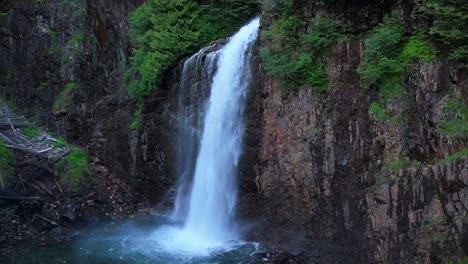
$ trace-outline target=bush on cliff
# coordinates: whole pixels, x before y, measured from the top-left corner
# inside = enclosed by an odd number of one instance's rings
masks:
[[[292,89],[296,89],[305,85],[309,85],[317,91],[322,92],[326,90],[329,86],[328,77],[325,68],[324,58],[330,53],[331,49],[342,36],[338,31],[336,23],[332,19],[324,18],[318,18],[310,20],[310,30],[305,34],[298,34],[303,24],[298,16],[282,16],[267,29],[262,32],[262,36],[264,43],[260,51],[267,74],[276,78],[282,87]]]
[[[86,152],[82,150],[78,149],[73,149],[64,159],[64,161],[56,165],[56,170],[57,168],[60,174],[61,181],[69,191],[76,192],[80,191],[92,185],[95,180],[92,176],[92,172],[88,162]]]
[[[257,12],[256,0],[246,0],[238,1],[234,0],[218,1],[170,0],[148,0],[130,16],[130,34],[136,46],[130,59],[131,66],[126,78],[130,95],[135,98],[141,98],[147,96],[161,84],[161,78],[164,72],[184,56],[192,53],[202,46],[207,44],[211,41],[230,35]]]
[[[425,0],[421,8],[422,13],[432,22],[429,33],[434,38],[443,45],[444,49],[447,49],[449,54],[449,58],[455,63],[456,67],[461,68],[468,69],[468,35],[466,32],[466,25],[468,25],[468,1],[464,0]]]
[[[404,28],[398,19],[390,16],[386,16],[383,22],[370,31],[365,43],[365,48],[362,61],[357,71],[360,75],[364,86],[368,88],[372,86],[378,86],[380,96],[387,100],[391,100],[394,96],[403,92],[403,87],[401,81],[408,66],[415,61],[426,63],[436,59],[436,51],[426,39],[424,33],[418,32],[408,37],[405,34]]]

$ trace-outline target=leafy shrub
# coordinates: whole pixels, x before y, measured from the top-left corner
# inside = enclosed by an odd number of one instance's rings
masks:
[[[82,7],[80,8],[79,8],[76,14],[78,18],[79,17],[82,18],[86,16],[87,12],[86,8]]]
[[[371,104],[369,108],[369,113],[374,114],[377,116],[378,120],[383,122],[384,121],[387,119],[386,110],[378,103],[375,102]]]
[[[279,14],[285,16],[293,15],[294,14],[298,15],[298,14],[307,3],[307,1],[289,0],[262,0],[261,3],[263,10],[271,14]]]
[[[27,137],[31,139],[32,139],[36,138],[42,134],[42,133],[38,128],[34,127],[26,127],[24,128],[20,128],[21,132]]]
[[[465,0],[425,0],[421,8],[422,13],[432,22],[429,33],[432,36],[449,50],[449,58],[460,68],[468,69],[468,34],[466,34],[466,26],[468,23],[468,2]]]
[[[140,111],[136,111],[134,114],[134,119],[131,123],[130,125],[130,129],[138,129],[140,127],[141,123],[141,115]]]
[[[371,114],[375,114],[377,118],[378,121],[383,122],[388,121],[395,122],[398,120],[398,116],[394,115],[389,115],[386,113],[386,109],[376,102],[374,102],[370,104],[369,109],[369,113]]]
[[[59,32],[51,30],[46,33],[51,37],[56,37],[62,34],[62,32]]]
[[[435,242],[443,241],[444,239],[444,237],[442,233],[435,231],[434,231],[431,236],[432,237],[432,241]]]
[[[131,68],[127,74],[126,79],[130,95],[135,98],[141,98],[148,95],[159,86],[164,71],[173,65],[182,57],[193,52],[197,49],[213,40],[230,35],[242,24],[252,17],[256,10],[256,0],[250,0],[234,1],[236,0],[215,1],[172,0],[148,0],[130,16],[130,28],[129,32],[136,46],[130,59]]]
[[[64,159],[64,161],[58,164],[56,168],[61,171],[60,178],[61,176],[61,182],[65,185],[67,189],[73,192],[77,192],[86,188],[90,186],[95,180],[92,176],[92,172],[88,162],[86,152],[82,150],[78,149],[73,149]]]
[[[75,35],[68,41],[68,43],[67,44],[71,46],[75,45],[76,44],[84,41],[85,39],[85,34],[83,33],[79,33]]]
[[[401,53],[401,60],[405,63],[410,63],[415,60],[419,60],[424,63],[430,62],[436,59],[436,52],[434,48],[429,41],[425,40],[425,36],[423,32],[419,32],[414,35],[410,36],[408,41],[404,47]]]
[[[336,24],[333,20],[326,18],[318,18],[311,20],[309,33],[299,36],[298,32],[302,25],[301,20],[296,16],[283,16],[278,19],[269,29],[262,32],[262,36],[265,41],[265,45],[261,48],[260,53],[263,60],[265,69],[268,75],[277,78],[281,86],[290,89],[296,89],[304,85],[309,85],[317,91],[322,92],[326,90],[329,86],[328,77],[325,69],[324,56],[329,55],[331,48],[342,36],[337,30]]]
[[[449,264],[468,264],[468,256],[463,256],[465,257],[461,257],[454,260],[450,260],[446,263]]]
[[[199,1],[199,6],[196,11],[198,15],[197,27],[199,32],[199,43],[202,45],[207,45],[214,40],[231,35],[238,29],[248,20],[252,18],[258,11],[258,2],[255,0],[242,0],[210,1],[207,0],[203,1]]]
[[[397,87],[401,86],[400,80],[398,76],[403,72],[403,65],[397,58],[403,46],[404,34],[404,29],[396,18],[386,16],[381,24],[370,32],[370,34],[365,43],[365,48],[362,61],[358,69],[358,73],[360,74],[364,84],[367,87],[378,83],[384,87]]]
[[[54,147],[57,148],[61,148],[68,147],[69,145],[66,141],[66,140],[60,137],[56,136],[55,135],[55,140],[56,140],[53,144]]]
[[[71,60],[72,60],[70,56],[66,55],[65,54],[62,58],[62,63],[65,65],[71,62]]]
[[[405,72],[407,67],[414,61],[420,61],[424,64],[435,59],[436,53],[433,47],[428,41],[424,39],[424,33],[419,32],[406,38],[404,29],[400,22],[397,18],[386,16],[381,24],[369,32],[369,35],[365,43],[365,48],[362,61],[358,68],[358,72],[361,76],[362,81],[365,87],[379,86],[379,95],[386,100],[392,99],[395,95],[402,94],[404,90],[401,81],[402,76]]]
[[[461,98],[459,99],[448,99],[444,107],[444,113],[453,113],[451,119],[445,120],[441,120],[438,125],[438,130],[437,130],[440,134],[447,135],[463,135],[468,133],[468,104],[464,103]]]

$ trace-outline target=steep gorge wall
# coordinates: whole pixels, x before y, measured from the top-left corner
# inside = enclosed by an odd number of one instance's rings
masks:
[[[467,187],[468,181],[467,158],[439,162],[445,158],[466,148],[466,135],[451,137],[437,133],[437,125],[444,116],[443,106],[450,97],[461,98],[466,102],[468,87],[466,72],[451,69],[444,54],[432,63],[413,65],[405,80],[405,92],[389,105],[389,113],[402,117],[397,121],[380,121],[376,115],[369,113],[369,105],[379,99],[376,91],[363,88],[356,70],[362,59],[365,33],[354,39],[342,41],[334,48],[334,54],[328,58],[326,67],[332,87],[324,94],[318,94],[307,86],[291,93],[281,89],[277,81],[267,75],[259,64],[258,78],[262,84],[255,87],[253,96],[259,99],[249,113],[252,119],[247,134],[248,160],[257,160],[243,172],[243,182],[255,183],[260,198],[247,191],[241,195],[240,210],[244,215],[259,222],[252,234],[266,237],[275,244],[302,247],[338,246],[334,253],[341,252],[349,258],[331,261],[357,263],[442,263],[446,256],[461,256],[467,254]],[[361,9],[349,8],[343,16],[353,17],[353,28],[363,33],[380,21],[385,13],[394,12],[408,29],[419,23],[414,17],[415,3],[390,4],[379,10],[371,1]],[[310,18],[332,12],[340,14],[338,9],[320,9],[310,3],[305,9]],[[388,165],[406,156],[412,163],[392,171]],[[318,260],[333,252],[325,250],[321,253],[313,252]],[[264,29],[269,26],[270,17],[264,13]]]

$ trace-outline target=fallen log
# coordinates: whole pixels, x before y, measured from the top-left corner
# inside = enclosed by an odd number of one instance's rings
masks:
[[[5,142],[6,143],[10,145],[15,145],[16,143],[14,142],[8,137],[4,134],[0,132],[0,140]]]
[[[8,147],[19,151],[24,152],[28,154],[34,155],[44,158],[48,157],[47,156],[43,154],[45,153],[40,153],[40,152],[25,148],[17,145],[13,145],[9,144],[10,145],[5,145]]]

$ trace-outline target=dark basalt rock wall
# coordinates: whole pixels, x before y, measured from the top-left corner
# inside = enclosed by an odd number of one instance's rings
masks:
[[[429,64],[413,66],[405,80],[405,93],[389,106],[390,113],[403,117],[396,122],[380,121],[369,112],[369,104],[378,100],[377,91],[362,88],[356,70],[361,60],[364,48],[364,39],[360,37],[354,40],[340,42],[327,61],[327,71],[333,88],[321,95],[306,87],[294,93],[281,90],[275,79],[265,75],[260,64],[256,79],[261,80],[251,93],[256,102],[250,105],[246,156],[252,166],[244,168],[243,179],[256,186],[256,195],[244,187],[240,196],[239,213],[256,223],[248,233],[255,238],[264,239],[279,246],[308,248],[316,261],[330,263],[439,263],[449,256],[463,256],[467,247],[467,158],[439,163],[443,158],[467,148],[466,136],[450,137],[437,133],[437,124],[443,115],[443,104],[450,96],[462,98],[466,102],[468,87],[466,72],[451,70],[444,56]],[[412,16],[414,9],[412,4],[406,3],[387,10],[399,15],[408,29],[418,23]],[[403,156],[418,163],[403,167],[397,171],[390,171],[385,165]],[[352,22],[358,32],[376,25],[374,19],[365,20],[357,14]],[[306,8],[310,18],[331,11],[336,17],[349,17],[349,14],[340,16],[340,9],[316,9],[311,5]],[[263,26],[268,27],[270,17],[264,15]],[[384,12],[378,10],[376,21],[381,21]],[[372,9],[373,3],[360,4]],[[326,259],[326,255],[333,255],[337,258]]]

